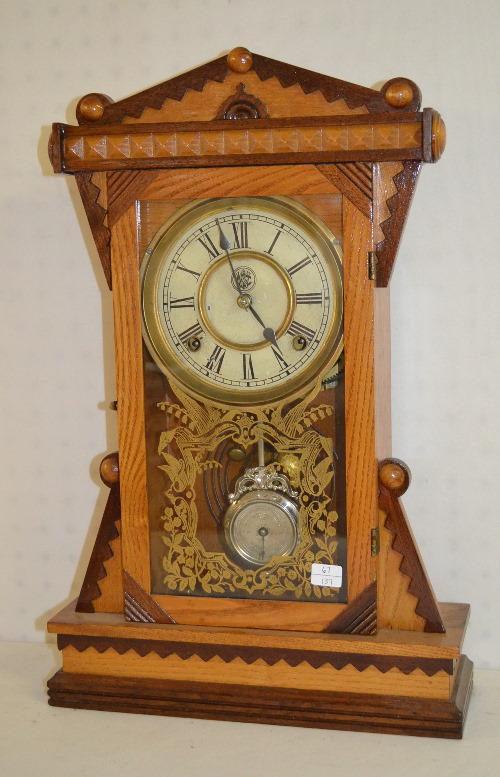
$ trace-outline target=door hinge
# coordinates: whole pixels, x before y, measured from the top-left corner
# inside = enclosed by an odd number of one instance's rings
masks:
[[[377,267],[378,259],[377,255],[375,251],[369,251],[368,254],[368,276],[369,280],[376,281],[377,279]]]
[[[379,527],[371,528],[371,556],[377,556],[380,551],[380,536]]]

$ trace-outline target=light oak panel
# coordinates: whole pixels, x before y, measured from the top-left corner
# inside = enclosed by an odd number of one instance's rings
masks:
[[[152,123],[168,121],[209,121],[215,119],[220,105],[231,96],[236,94],[240,84],[244,84],[247,93],[256,95],[266,106],[271,117],[310,116],[323,116],[367,113],[368,109],[364,105],[350,110],[343,98],[329,103],[318,89],[307,95],[297,83],[284,90],[276,77],[262,81],[253,70],[245,74],[228,72],[223,83],[208,80],[200,98],[200,92],[188,90],[181,101],[167,98],[160,109],[146,108],[140,117],[126,117],[123,123]]]
[[[374,288],[374,326],[375,348],[374,356],[375,378],[375,455],[379,461],[392,455],[391,389],[391,341],[390,318],[390,288]]]
[[[127,622],[121,614],[75,613],[74,601],[48,622],[48,633],[146,640],[183,641],[194,643],[243,645],[338,652],[432,658],[459,659],[470,608],[465,604],[441,604],[447,633],[431,633],[380,629],[378,633],[367,638],[354,635],[307,633],[288,631],[226,628],[172,625],[161,625]]]
[[[120,457],[120,479],[123,567],[148,591],[150,586],[149,560],[149,534],[146,487],[144,413],[144,392],[142,370],[142,345],[137,248],[137,230],[135,218],[135,208],[131,207],[113,228],[111,250],[114,297],[114,311],[118,421],[118,433]]]
[[[376,525],[376,489],[377,475],[375,455],[374,335],[373,282],[368,280],[368,255],[372,242],[372,227],[370,221],[348,200],[344,198],[344,308],[346,447],[346,494],[347,504],[349,597],[350,601],[360,594],[375,578],[376,567],[370,548],[370,529]]]

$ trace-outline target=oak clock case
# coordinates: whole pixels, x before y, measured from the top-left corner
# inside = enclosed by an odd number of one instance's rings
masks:
[[[54,124],[48,149],[55,172],[74,175],[113,300],[119,451],[104,457],[100,473],[109,495],[78,598],[49,620],[48,632],[56,634],[63,666],[48,682],[50,704],[59,706],[456,738],[461,738],[472,684],[472,664],[461,651],[469,612],[468,604],[438,603],[400,500],[411,482],[408,466],[393,456],[391,443],[389,285],[403,228],[422,165],[438,161],[445,146],[445,126],[436,110],[420,107],[420,89],[408,78],[396,77],[376,91],[237,48],[225,56],[116,103],[101,93],[89,93],[77,103],[77,125]]]
[[[141,264],[141,288],[147,401],[149,406],[148,485],[151,538],[151,571],[154,594],[330,601],[345,601],[347,587],[343,432],[342,319],[343,295],[340,241],[315,213],[290,197],[235,197],[196,200],[179,209],[163,224],[148,245]],[[187,429],[174,423],[172,407],[178,404],[180,416],[189,403],[219,419],[208,428]],[[334,588],[311,584],[310,563],[335,565],[344,569]],[[316,419],[304,433],[286,428],[286,417],[299,408]],[[191,480],[178,485],[175,477],[180,465],[191,474]],[[321,406],[313,404],[323,385]]]

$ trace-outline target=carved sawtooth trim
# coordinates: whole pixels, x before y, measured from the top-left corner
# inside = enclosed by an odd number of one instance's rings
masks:
[[[110,231],[107,225],[107,211],[100,202],[102,191],[96,184],[97,177],[90,172],[76,172],[75,177],[83,204],[96,246],[109,289],[113,288],[112,287],[110,245]]]
[[[395,668],[406,676],[418,670],[423,671],[429,677],[441,671],[451,675],[454,670],[454,659],[435,659],[431,658],[365,654],[342,653],[307,650],[282,649],[251,646],[141,640],[58,634],[58,648],[62,650],[67,647],[72,647],[80,653],[92,648],[101,654],[111,649],[120,655],[132,650],[142,657],[154,652],[162,659],[175,654],[183,661],[195,656],[206,663],[216,656],[227,664],[238,659],[249,665],[260,659],[270,667],[282,661],[294,668],[304,662],[316,669],[328,664],[334,669],[340,670],[349,665],[361,672],[372,666],[383,674]]]
[[[392,179],[398,191],[386,201],[386,205],[391,215],[379,225],[385,238],[376,245],[376,252],[378,261],[377,268],[377,286],[384,287],[388,285],[391,277],[399,245],[422,164],[419,160],[404,161],[403,170]]]
[[[125,569],[123,573],[124,587],[124,612],[126,620],[135,622],[152,623],[175,624],[176,622],[146,591]]]
[[[190,71],[168,80],[167,81],[105,107],[100,123],[122,123],[124,119],[132,117],[139,118],[146,108],[160,109],[167,98],[180,102],[188,90],[202,92],[209,80],[223,83],[229,71],[227,63],[227,58],[223,56]]]
[[[445,627],[438,603],[431,585],[400,501],[390,490],[379,484],[379,507],[387,516],[384,526],[395,536],[391,547],[402,556],[400,571],[409,578],[408,592],[416,598],[415,612],[426,621],[425,632],[445,633]]]
[[[348,107],[352,109],[363,106],[371,113],[376,113],[394,110],[385,99],[385,95],[381,92],[328,76],[256,54],[252,54],[253,58],[253,69],[262,81],[275,77],[284,89],[298,84],[305,94],[320,90],[327,102],[333,102],[339,99],[344,99]],[[415,83],[407,81],[413,86],[413,97],[406,109],[418,110],[420,103],[420,91]]]
[[[371,89],[295,66],[257,54],[252,54],[253,65],[252,69],[262,82],[275,77],[283,89],[298,85],[306,95],[316,91],[320,92],[329,104],[343,98],[350,111],[363,106],[369,113],[395,112],[399,110],[388,103],[383,92]],[[208,81],[223,83],[230,72],[226,56],[221,57],[118,102],[105,105],[99,124],[121,123],[126,119],[139,118],[146,109],[160,110],[167,99],[181,101],[188,90],[203,92]],[[420,103],[420,91],[414,82],[407,82],[412,85],[413,97],[406,110],[418,110]]]
[[[372,165],[369,163],[341,163],[337,164],[318,164],[317,169],[332,183],[370,220],[372,216]]]
[[[385,160],[422,160],[422,115],[404,113],[393,116],[387,114],[375,116],[355,115],[323,117],[307,117],[303,119],[249,119],[241,123],[233,121],[196,122],[95,127],[73,127],[61,124],[54,126],[54,131],[64,135],[62,169],[66,173],[92,170],[157,169],[166,167],[220,165],[222,160],[227,164],[249,164],[249,160],[262,160],[266,163],[286,162],[365,162]]]
[[[107,576],[105,562],[114,556],[111,543],[120,536],[117,524],[120,520],[121,516],[119,482],[112,485],[90,559],[76,606],[76,612],[82,612],[93,613],[95,610],[93,602],[101,596],[101,591],[98,583]]]
[[[335,618],[321,631],[328,633],[337,633],[370,635],[376,633],[377,629],[376,594],[376,583],[375,581],[368,586]]]

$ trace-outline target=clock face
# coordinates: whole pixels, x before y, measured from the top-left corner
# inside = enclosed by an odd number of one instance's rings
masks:
[[[292,553],[298,541],[298,511],[293,502],[283,495],[269,490],[262,490],[245,494],[240,500],[231,506],[227,512],[224,520],[226,541],[240,563],[247,563],[251,566],[259,567],[264,565],[274,557],[286,556]]]
[[[342,346],[342,280],[340,245],[332,232],[310,211],[286,198],[237,197],[199,201],[177,212],[159,231],[146,251],[142,267],[142,302],[145,339],[156,362],[167,376],[180,384],[189,393],[223,403],[249,405],[278,400],[297,394],[330,368],[339,356]]]

